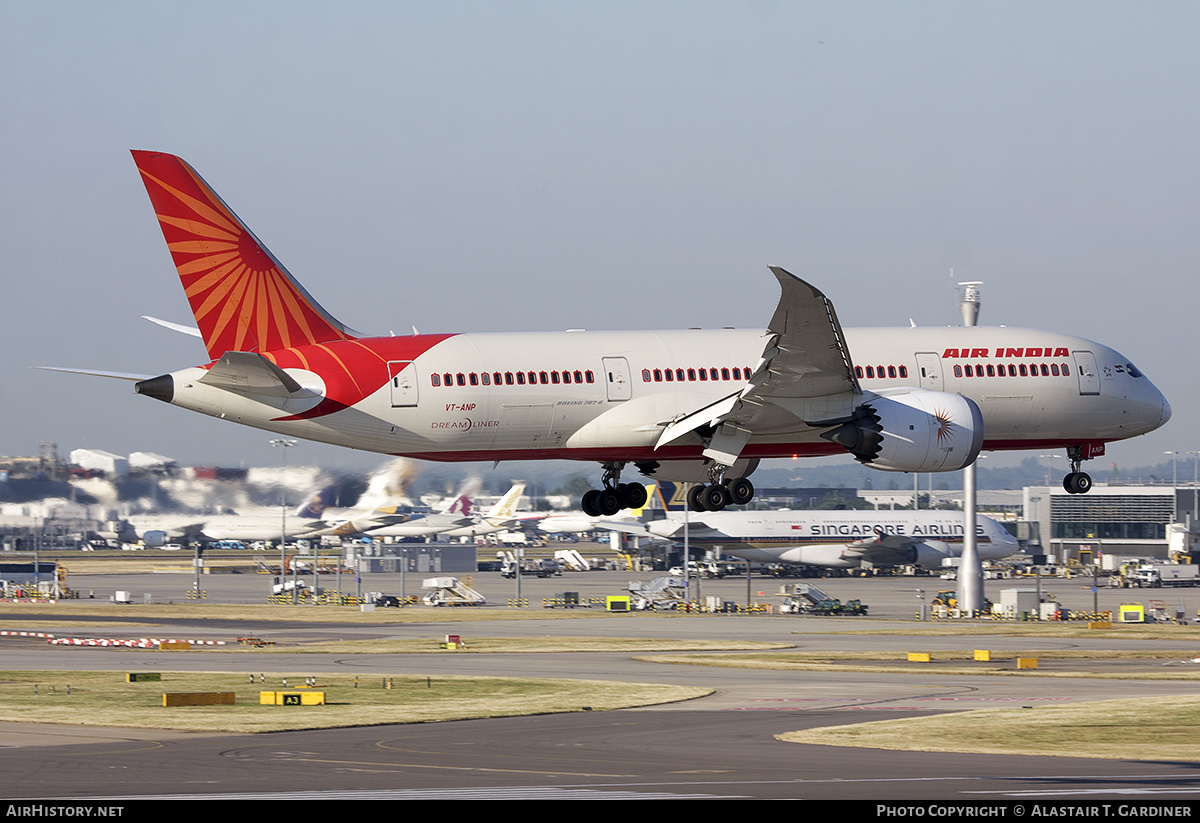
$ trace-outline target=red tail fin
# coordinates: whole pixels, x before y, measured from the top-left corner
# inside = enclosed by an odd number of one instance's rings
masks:
[[[266,351],[334,340],[352,339],[358,335],[327,313],[300,285],[208,185],[185,161],[172,155],[142,151],[132,151],[210,357],[216,359],[228,351]]]

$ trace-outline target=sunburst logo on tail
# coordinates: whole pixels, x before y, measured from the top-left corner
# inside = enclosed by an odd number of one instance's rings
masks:
[[[280,265],[191,167],[175,156],[135,150],[134,155],[209,354],[215,358],[227,351],[268,351],[353,337],[343,325],[326,314]]]

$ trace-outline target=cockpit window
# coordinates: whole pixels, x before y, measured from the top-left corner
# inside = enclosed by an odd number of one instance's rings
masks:
[[[1136,378],[1144,376],[1136,366],[1131,363],[1127,363],[1126,368],[1127,372],[1132,376]]]

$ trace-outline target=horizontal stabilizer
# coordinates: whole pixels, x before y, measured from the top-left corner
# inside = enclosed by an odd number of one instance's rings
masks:
[[[35,366],[36,369],[79,374],[134,381],[142,381],[154,377],[152,375],[83,369],[79,368],[56,367],[42,366]]]
[[[299,383],[280,368],[261,355],[251,352],[226,352],[199,381],[213,387],[242,394],[276,397],[288,397],[304,390]]]
[[[199,328],[164,320],[146,315],[141,315],[142,319],[172,330],[181,333],[198,338],[203,338]]]

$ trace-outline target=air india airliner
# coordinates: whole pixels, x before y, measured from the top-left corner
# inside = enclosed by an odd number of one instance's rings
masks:
[[[188,163],[167,153],[132,152],[208,353],[205,363],[159,376],[88,372],[136,380],[137,393],[194,411],[284,435],[393,455],[440,461],[562,459],[595,462],[603,467],[602,487],[585,493],[581,506],[594,516],[643,505],[646,487],[620,478],[629,465],[648,478],[693,482],[689,503],[697,511],[716,511],[754,497],[749,476],[761,459],[849,453],[868,467],[904,473],[962,470],[984,450],[1065,448],[1071,465],[1063,486],[1073,493],[1087,492],[1092,482],[1079,464],[1104,452],[1105,444],[1151,432],[1167,422],[1171,409],[1157,387],[1124,356],[1099,343],[1059,333],[1007,327],[843,329],[829,300],[820,290],[776,266],[770,269],[782,289],[779,302],[764,329],[718,330],[421,334],[377,337],[356,332],[326,312]]]

